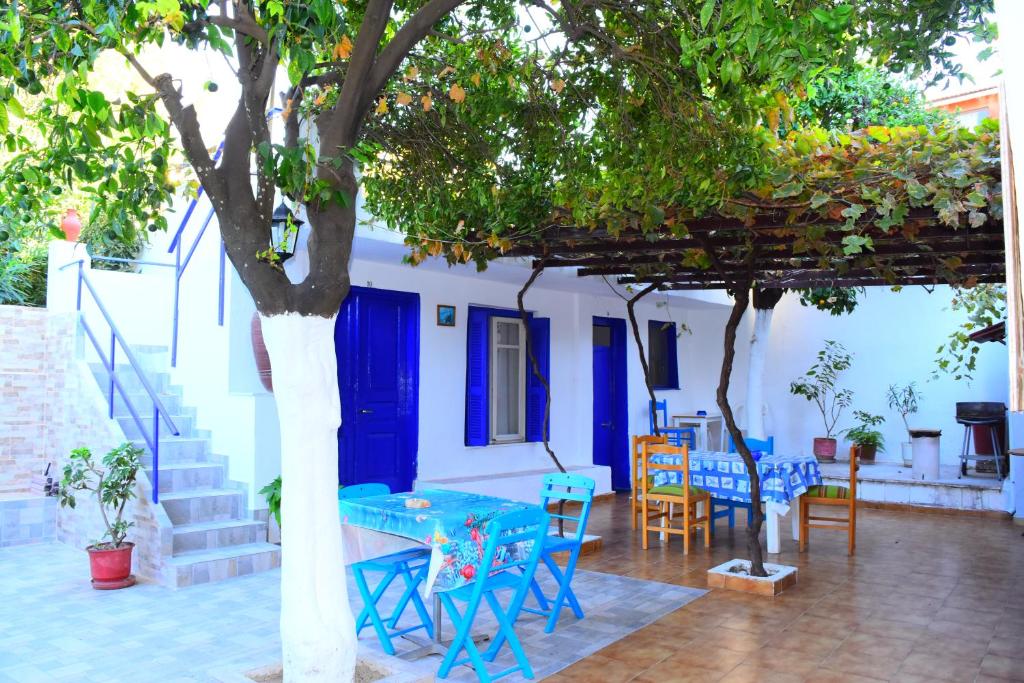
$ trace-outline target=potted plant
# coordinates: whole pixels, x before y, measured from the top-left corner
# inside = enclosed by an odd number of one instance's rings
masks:
[[[280,543],[281,537],[281,518],[280,514],[281,500],[281,490],[282,480],[280,475],[268,484],[259,490],[259,494],[264,496],[268,505],[268,542],[276,543]]]
[[[887,396],[889,407],[900,414],[908,434],[908,438],[912,438],[907,416],[918,412],[918,405],[923,396],[917,391],[916,383],[912,382],[904,386],[890,385]],[[912,467],[912,440],[901,443],[901,456],[905,467]]]
[[[865,411],[855,410],[854,415],[858,421],[858,424],[844,431],[845,436],[857,446],[859,461],[865,463],[870,464],[874,463],[877,452],[884,452],[884,439],[882,433],[875,428],[884,422],[884,417],[877,415],[873,415]]]
[[[124,519],[125,505],[136,496],[134,490],[143,450],[129,443],[123,443],[102,458],[102,468],[96,463],[90,450],[84,447],[73,450],[64,469],[60,492],[60,506],[74,509],[77,503],[74,491],[92,491],[95,495],[105,527],[104,538],[88,546],[93,587],[100,590],[124,588],[135,584],[135,578],[131,573],[132,550],[135,544],[124,540],[133,523]]]
[[[824,348],[817,353],[817,360],[801,379],[791,382],[790,393],[814,402],[822,416],[825,429],[825,436],[814,438],[813,453],[822,462],[834,462],[836,450],[835,428],[844,408],[849,407],[852,401],[853,392],[848,389],[838,389],[837,382],[840,374],[852,365],[852,356],[839,341],[826,340]]]

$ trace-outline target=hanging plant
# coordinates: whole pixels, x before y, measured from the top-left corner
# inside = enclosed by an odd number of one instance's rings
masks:
[[[840,287],[823,287],[800,290],[800,303],[804,306],[809,306],[828,313],[834,316],[838,316],[851,313],[856,307],[859,295],[864,293],[864,288]]]

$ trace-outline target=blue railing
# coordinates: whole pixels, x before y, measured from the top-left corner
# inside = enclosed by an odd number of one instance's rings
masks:
[[[108,417],[114,418],[115,389],[119,394],[138,428],[153,457],[152,471],[153,503],[159,503],[159,455],[160,421],[164,422],[174,436],[181,435],[171,416],[142,370],[140,364],[110,315],[84,270],[84,259],[65,264],[60,270],[77,264],[76,310],[78,314],[78,321],[103,364],[107,374],[107,387]],[[153,405],[152,421],[148,429],[117,376],[115,362],[118,345]],[[82,291],[87,291],[108,325],[110,331],[109,358],[105,353],[102,345],[82,312]],[[123,261],[119,259],[107,258],[106,260]],[[169,265],[154,263],[150,265]],[[131,263],[136,261],[122,260]]]

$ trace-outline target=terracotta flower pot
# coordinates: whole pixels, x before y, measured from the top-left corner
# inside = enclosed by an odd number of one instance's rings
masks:
[[[836,439],[832,438],[815,437],[813,441],[813,453],[820,462],[835,462],[835,458],[837,447]]]
[[[75,209],[68,209],[61,222],[60,226],[65,235],[65,239],[70,242],[77,242],[80,235],[82,225],[80,217]]]
[[[857,446],[858,452],[858,459],[860,463],[873,464],[877,453],[877,446],[873,445],[861,444]]]
[[[260,381],[266,390],[273,393],[273,385],[271,364],[268,351],[263,340],[261,321],[258,312],[254,312],[251,321],[250,329],[254,358],[257,368]]]
[[[117,548],[102,548],[95,546],[86,547],[89,554],[93,588],[99,590],[107,590],[124,588],[135,584],[136,580],[131,571],[132,552],[135,544],[128,542]]]

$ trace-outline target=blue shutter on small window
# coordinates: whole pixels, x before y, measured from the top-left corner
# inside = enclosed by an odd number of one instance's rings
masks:
[[[488,383],[490,310],[470,306],[467,321],[467,369],[465,423],[465,446],[483,446],[489,443],[489,390]]]
[[[527,354],[526,399],[526,441],[535,442],[544,440],[542,435],[546,398],[545,388],[539,379],[534,375],[532,365]],[[540,372],[546,380],[550,383],[550,318],[530,318],[530,336]],[[550,436],[550,423],[548,433]]]

